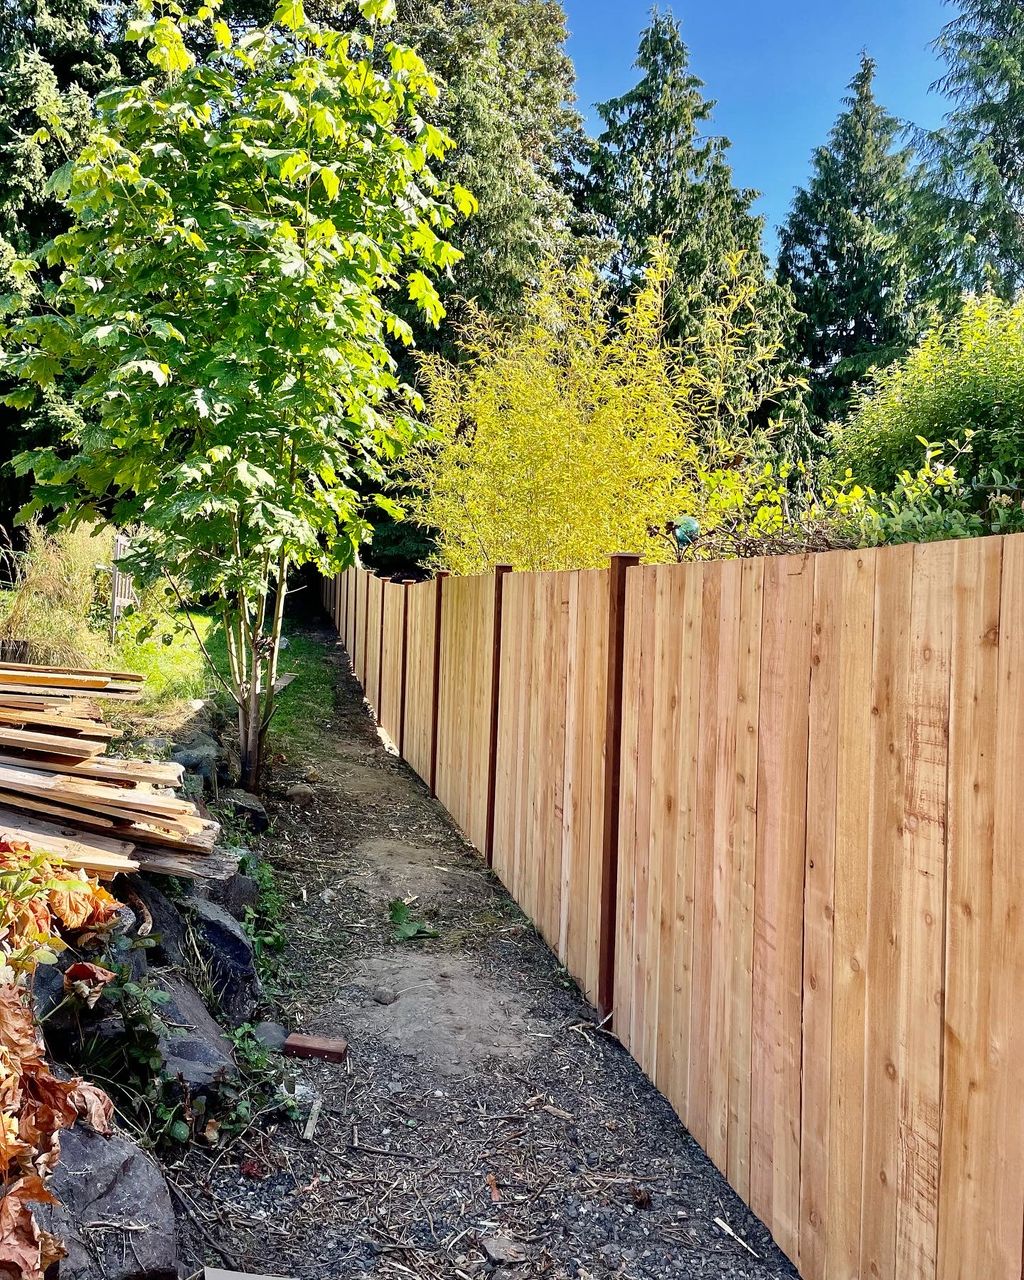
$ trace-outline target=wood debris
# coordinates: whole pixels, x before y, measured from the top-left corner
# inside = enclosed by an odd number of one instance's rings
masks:
[[[184,777],[182,767],[168,762],[122,759],[104,754],[118,731],[103,723],[102,699],[133,700],[140,698],[143,678],[133,673],[36,666],[24,663],[0,662],[0,838],[38,844],[42,841],[68,863],[103,878],[141,869],[191,878],[224,878],[237,869],[237,860],[215,848],[220,827],[191,802],[174,793]]]

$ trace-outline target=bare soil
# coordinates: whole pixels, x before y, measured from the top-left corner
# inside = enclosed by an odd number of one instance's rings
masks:
[[[336,672],[336,707],[320,736],[316,759],[279,761],[273,831],[259,843],[291,901],[284,969],[290,982],[277,1014],[290,1028],[349,1039],[347,1064],[290,1063],[301,1095],[321,1103],[315,1131],[304,1141],[305,1124],[264,1115],[228,1147],[192,1151],[170,1171],[182,1196],[181,1243],[188,1276],[205,1263],[303,1280],[421,1277],[578,1278],[732,1277],[753,1280],[796,1276],[763,1227],[736,1197],[627,1054],[595,1022],[595,1015],[521,913],[415,776],[384,748],[333,635],[323,631],[325,659]],[[438,937],[395,942],[388,905],[399,897]],[[316,794],[303,808],[282,799],[289,782],[310,781]]]

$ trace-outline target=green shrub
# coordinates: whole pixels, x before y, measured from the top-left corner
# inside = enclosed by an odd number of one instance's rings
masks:
[[[904,473],[917,474],[929,450],[933,459],[953,460],[957,483],[948,487],[947,507],[980,521],[978,531],[1000,531],[1024,527],[1021,499],[1024,489],[1024,300],[1009,304],[989,296],[967,298],[959,316],[947,325],[934,328],[903,361],[875,374],[860,396],[848,421],[833,428],[836,476],[851,472],[854,480],[881,493],[894,493]]]

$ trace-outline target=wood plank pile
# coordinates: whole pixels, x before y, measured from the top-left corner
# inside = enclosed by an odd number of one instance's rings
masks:
[[[220,826],[174,792],[182,783],[183,769],[175,763],[118,758],[104,754],[110,741],[119,733],[103,723],[101,703],[139,699],[143,677],[131,673],[36,666],[22,663],[0,662],[0,838],[23,841],[57,854],[68,863],[105,878],[139,869],[194,878],[224,878],[235,870],[238,862],[214,847]]]

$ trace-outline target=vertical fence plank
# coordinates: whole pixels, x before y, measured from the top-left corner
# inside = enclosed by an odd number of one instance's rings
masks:
[[[438,797],[469,840],[482,850],[486,840],[487,808],[489,794],[494,587],[490,576],[445,579],[440,634],[437,754],[435,788]]]
[[[749,1198],[750,1128],[750,1090],[753,975],[754,912],[757,818],[757,779],[763,578],[764,563],[751,559],[742,564],[739,663],[737,681],[735,832],[735,853],[733,871],[733,898],[732,965],[729,977],[732,1004],[729,1070],[729,1125],[726,1173],[743,1199]]]
[[[778,557],[765,563],[759,721],[761,732],[758,766],[758,832],[755,903],[751,1145],[751,1204],[767,1223],[790,1258],[798,1255],[799,1201],[802,974],[802,928],[810,628],[813,599],[813,563],[809,557]]]
[[[725,1171],[728,1161],[729,1089],[732,1032],[730,988],[735,952],[733,931],[735,910],[733,893],[736,846],[737,732],[741,628],[742,564],[738,559],[718,565],[721,582],[717,691],[713,742],[715,755],[714,806],[716,828],[712,873],[710,1004],[708,1059],[708,1154],[719,1168]]]
[[[636,844],[636,811],[640,730],[639,711],[642,659],[642,606],[644,591],[642,568],[621,577],[626,592],[618,614],[623,629],[621,691],[618,710],[613,705],[614,675],[609,658],[609,722],[614,714],[618,722],[620,757],[620,776],[614,805],[606,789],[604,870],[604,890],[608,907],[618,913],[614,947],[605,947],[607,939],[602,939],[602,998],[597,1011],[602,1014],[614,1008],[613,1028],[620,1041],[632,1052],[633,966],[635,962],[635,865],[640,854]],[[610,590],[613,615],[610,620],[610,650],[615,650],[615,589]],[[613,855],[607,845],[610,830],[616,830],[619,848]],[[606,994],[605,983],[614,978],[614,998]]]
[[[659,876],[653,898],[652,933],[658,938],[653,961],[647,961],[653,978],[653,991],[648,995],[653,1037],[651,1052],[651,1076],[664,1093],[670,1094],[673,1082],[679,996],[676,990],[675,956],[679,882],[676,871],[679,822],[678,783],[679,770],[676,756],[679,740],[680,666],[678,659],[678,616],[672,604],[680,575],[668,567],[657,573],[654,626],[654,696],[655,720],[651,786],[651,829],[650,856]]]
[[[988,1021],[993,1073],[997,1075],[989,1104],[1004,1124],[998,1140],[998,1182],[990,1211],[989,1246],[1016,1278],[1021,1235],[1013,1230],[1021,1221],[1024,1196],[1024,1052],[1024,919],[1020,864],[1024,838],[1024,796],[1019,755],[1024,738],[1024,538],[1018,535],[1004,540],[1002,584],[996,768],[996,833],[993,868],[993,902],[997,904],[996,939],[990,978],[993,988]]]
[[[807,812],[804,885],[803,1012],[803,1084],[801,1126],[801,1209],[799,1263],[806,1280],[823,1280],[825,1270],[831,1070],[834,891],[839,735],[839,653],[843,613],[844,558],[840,553],[817,557],[815,565],[809,701]]]
[[[871,697],[875,599],[875,551],[842,557],[843,569],[838,686],[838,738],[841,763],[836,769],[832,1005],[832,1029],[829,1054],[828,1182],[825,1192],[804,1186],[804,1194],[820,1202],[825,1196],[825,1270],[829,1280],[855,1280],[859,1277],[865,1097],[866,978],[867,967],[869,811],[871,789],[870,746],[873,719]],[[808,1141],[814,1142],[813,1092],[804,1102]]]
[[[899,975],[902,956],[900,929],[903,876],[898,854],[903,842],[909,676],[909,624],[913,577],[914,548],[908,546],[888,549],[877,561],[873,661],[871,685],[872,715],[868,911],[868,934],[863,1191],[862,1195],[860,1273],[883,1280],[895,1280],[895,1245],[897,1202],[897,1159],[900,1088],[899,1071]]]
[[[969,1280],[969,1276],[1019,1276],[1022,1266],[1020,1221],[1024,1215],[1024,1174],[1019,1116],[1024,1079],[1020,1054],[1011,1050],[1020,1029],[1020,786],[1008,793],[1010,770],[1004,766],[1024,734],[1019,711],[1022,699],[1019,633],[1024,598],[1013,538],[1004,541],[1007,563],[1005,590],[1003,580],[1004,539],[957,543],[954,581],[950,741],[946,982],[939,1239],[937,1273],[941,1280]],[[1017,854],[1014,870],[1007,862],[1007,834]]]
[[[950,588],[954,575],[954,544],[921,545],[914,548],[906,786],[902,861],[906,883],[901,898],[901,932],[904,942],[900,976],[900,1090],[896,1260],[896,1276],[934,1277],[936,1271],[944,979],[945,872],[950,670]]]

